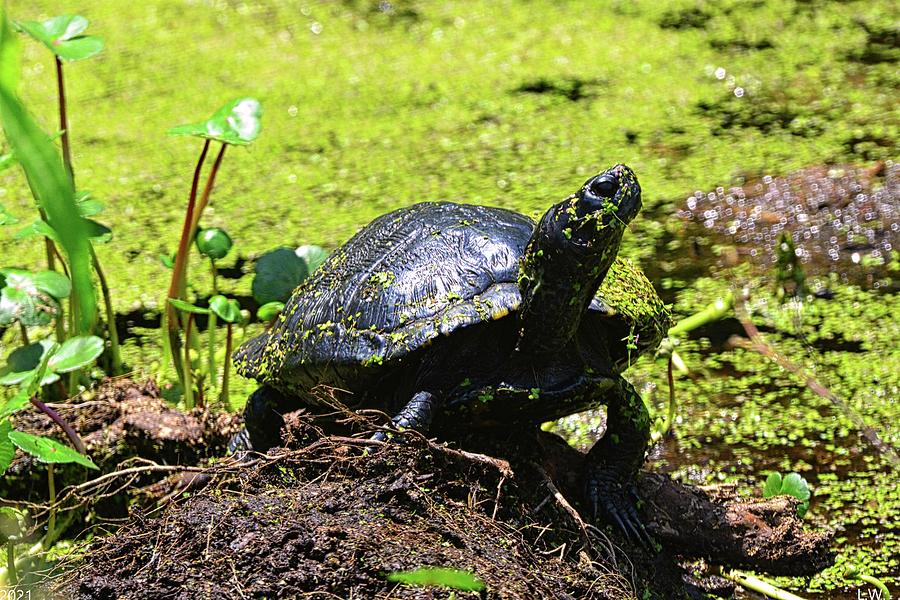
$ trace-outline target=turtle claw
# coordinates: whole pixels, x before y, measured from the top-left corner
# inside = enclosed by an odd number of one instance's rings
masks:
[[[600,516],[607,522],[617,527],[629,541],[650,551],[655,548],[655,544],[642,523],[633,502],[628,497],[638,498],[636,492],[633,488],[626,490],[622,485],[601,476],[590,476],[588,482],[588,497],[592,507],[594,520]]]
[[[253,446],[250,437],[249,433],[246,428],[243,428],[229,440],[227,447],[228,454],[233,455],[244,454],[253,450]]]

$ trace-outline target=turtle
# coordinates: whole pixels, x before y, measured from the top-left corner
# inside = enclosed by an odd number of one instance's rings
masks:
[[[636,357],[657,347],[671,324],[671,315],[640,268],[617,256],[624,230],[641,208],[641,189],[633,170],[619,163],[587,180],[576,192],[550,207],[538,222],[508,209],[449,202],[421,202],[380,216],[359,231],[293,291],[278,319],[268,330],[243,344],[233,356],[238,373],[262,384],[250,396],[244,411],[245,429],[232,443],[233,450],[265,450],[279,444],[283,413],[317,403],[314,387],[324,385],[350,392],[349,407],[376,408],[393,415],[393,426],[441,436],[476,429],[530,427],[603,405],[607,406],[607,432],[586,455],[585,491],[595,520],[603,516],[633,540],[646,544],[649,539],[635,510],[634,478],[644,459],[650,436],[650,416],[637,391],[621,374]],[[384,442],[384,431],[374,435]]]

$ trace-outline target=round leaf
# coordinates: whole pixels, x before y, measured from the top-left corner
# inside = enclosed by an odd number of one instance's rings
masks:
[[[92,469],[99,469],[90,458],[69,447],[49,438],[37,436],[20,431],[13,431],[8,434],[8,438],[17,446],[25,452],[46,463],[76,463]]]
[[[262,256],[256,261],[255,268],[256,274],[252,284],[252,292],[255,299],[260,305],[275,301],[286,302],[293,290],[308,277],[309,271],[306,261],[289,248],[279,248]]]
[[[16,348],[7,358],[7,364],[0,371],[0,385],[16,385],[24,382],[35,375],[35,370],[39,368],[46,353],[52,349],[55,343],[49,339]],[[39,385],[46,385],[59,379],[58,375],[48,370]]]
[[[277,302],[270,302],[260,306],[257,312],[257,319],[261,321],[268,322],[273,320],[284,310],[284,303],[275,301]]]
[[[0,269],[0,276],[4,281],[4,286],[0,292],[0,325],[7,325],[16,320],[27,326],[46,325],[58,314],[60,308],[55,298],[65,298],[71,293],[71,285],[68,279],[60,274],[49,271],[34,273],[23,270],[11,269]]]
[[[86,29],[89,23],[87,19],[78,15],[63,15],[54,17],[43,22],[28,21],[16,23],[17,28],[43,44],[62,60],[73,61],[86,59],[100,52],[103,48],[103,40],[94,36],[85,36],[81,35]]]
[[[233,241],[225,230],[218,228],[201,229],[196,236],[196,244],[201,254],[215,260],[217,260],[225,257],[233,246]]]
[[[211,298],[209,302],[210,310],[216,314],[220,318],[229,323],[235,323],[241,318],[239,303],[233,299],[228,299],[220,295],[216,295]]]
[[[177,126],[167,132],[172,135],[188,135],[211,139],[227,144],[240,145],[247,145],[258,137],[261,127],[260,119],[262,115],[262,109],[259,101],[251,97],[245,97],[227,103],[208,119],[202,122]]]
[[[57,373],[64,373],[76,370],[87,366],[94,362],[104,350],[104,343],[102,339],[96,336],[77,336],[69,338],[62,343],[59,349],[50,360],[48,366],[51,371]]]
[[[328,254],[322,247],[315,245],[304,245],[297,248],[295,252],[300,257],[306,262],[308,273],[312,273],[328,258]]]
[[[781,493],[782,483],[782,475],[778,472],[772,472],[767,478],[763,490],[763,496],[767,498],[775,496]]]

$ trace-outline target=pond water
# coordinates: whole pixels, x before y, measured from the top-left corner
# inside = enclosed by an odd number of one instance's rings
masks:
[[[729,291],[748,291],[751,316],[770,344],[836,394],[892,447],[900,448],[900,301],[898,297],[898,60],[896,1],[876,0],[697,1],[613,0],[600,7],[594,0],[421,2],[416,0],[326,2],[161,0],[150,3],[83,0],[71,8],[91,19],[90,33],[102,36],[107,46],[97,58],[66,67],[74,163],[78,185],[108,206],[97,218],[112,228],[114,239],[97,250],[109,274],[128,364],[142,377],[160,373],[159,313],[169,272],[159,259],[175,250],[198,142],[164,135],[169,127],[203,117],[231,98],[254,94],[263,103],[263,134],[247,152],[229,150],[202,225],[227,228],[236,248],[219,266],[222,294],[249,299],[253,260],[271,248],[316,243],[332,250],[377,215],[422,200],[459,200],[539,214],[599,170],[620,161],[634,167],[644,190],[644,214],[633,222],[621,252],[642,265],[679,318],[692,314]],[[693,332],[677,349],[690,371],[677,377],[679,408],[674,436],[654,452],[653,465],[694,482],[736,481],[750,494],[771,470],[800,472],[815,489],[808,522],[838,529],[839,566],[812,580],[782,582],[822,597],[857,598],[856,589],[839,583],[840,566],[852,561],[900,586],[900,492],[897,473],[861,436],[854,420],[773,362],[728,342],[743,329],[735,319],[726,319]],[[15,168],[0,172],[0,205],[22,225],[0,229],[1,268],[42,266],[42,244],[15,235],[37,216],[25,182]],[[45,48],[24,42],[21,95],[46,131],[55,128],[55,81]],[[665,362],[648,357],[638,360],[628,374],[653,407],[665,405]],[[60,11],[55,0],[9,0],[14,18],[41,20]],[[206,263],[191,262],[190,294],[202,299],[212,290]],[[560,425],[575,441],[588,442],[598,422],[589,416]],[[254,384],[234,378],[230,404],[237,410]],[[777,271],[785,230],[790,232],[794,258]],[[0,357],[16,346],[15,331],[0,338]]]

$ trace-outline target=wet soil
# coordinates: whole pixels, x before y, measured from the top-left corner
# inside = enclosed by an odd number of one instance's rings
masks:
[[[645,522],[662,547],[649,552],[629,545],[625,539],[583,521],[579,483],[583,456],[554,435],[544,433],[469,441],[466,451],[411,435],[401,443],[382,443],[325,434],[318,422],[301,413],[291,415],[284,433],[288,448],[256,456],[247,464],[224,459],[196,478],[206,486],[178,499],[153,518],[136,509],[125,528],[93,542],[81,560],[60,564],[60,576],[49,587],[57,598],[449,598],[450,590],[417,588],[389,582],[386,574],[427,566],[456,568],[472,572],[487,585],[484,593],[456,592],[456,598],[684,598],[700,592],[681,565],[687,557],[733,555],[734,564],[748,563],[771,567],[773,572],[809,573],[830,563],[828,536],[802,533],[789,499],[777,506],[762,500],[750,511],[732,507],[755,502],[747,498],[729,505],[712,494],[677,484],[660,475],[642,474],[638,483],[641,496],[655,498],[643,507]],[[706,581],[705,588],[723,590],[721,581]],[[781,547],[781,557],[770,553]]]

